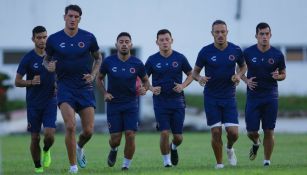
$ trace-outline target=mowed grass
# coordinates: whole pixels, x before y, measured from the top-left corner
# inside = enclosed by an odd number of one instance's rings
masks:
[[[159,133],[138,133],[136,139],[137,149],[130,169],[126,172],[121,171],[121,167],[123,156],[123,146],[119,148],[117,163],[113,168],[108,167],[106,161],[109,149],[108,142],[109,135],[105,134],[95,134],[86,146],[86,154],[88,161],[88,166],[84,169],[80,169],[78,174],[87,175],[107,175],[111,174],[164,175],[201,175],[222,174],[251,175],[266,174],[275,175],[284,174],[286,175],[295,174],[299,175],[307,173],[307,138],[306,134],[276,134],[276,143],[274,152],[271,160],[272,164],[269,168],[262,167],[263,155],[263,147],[260,148],[258,156],[255,161],[249,161],[248,156],[249,150],[251,143],[244,134],[241,134],[239,139],[235,146],[236,153],[238,160],[238,167],[229,167],[224,149],[224,160],[225,168],[221,170],[214,170],[215,161],[210,142],[210,133],[184,133],[184,143],[178,148],[180,159],[178,167],[166,168],[162,167],[162,160],[159,149]],[[2,171],[2,175],[20,175],[33,174],[33,165],[29,151],[30,135],[26,134],[23,135],[17,135],[1,137]],[[51,167],[45,170],[44,174],[47,175],[67,174],[69,165],[64,142],[64,135],[58,134],[54,145],[52,148],[52,163]],[[225,132],[223,138],[225,144]]]

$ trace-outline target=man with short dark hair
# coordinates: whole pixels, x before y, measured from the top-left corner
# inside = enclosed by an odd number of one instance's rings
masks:
[[[107,162],[110,167],[113,167],[116,162],[118,147],[120,144],[123,131],[125,135],[124,159],[122,165],[122,170],[128,170],[130,166],[135,150],[135,134],[138,128],[138,122],[139,110],[136,83],[138,77],[141,79],[143,86],[140,91],[140,95],[144,95],[149,86],[148,77],[145,71],[144,65],[141,60],[131,55],[130,51],[132,47],[131,37],[129,33],[123,32],[118,35],[116,42],[117,53],[106,58],[101,66],[99,75],[98,75],[96,80],[97,86],[102,93],[107,104],[107,120],[109,128],[110,137],[109,144],[111,148],[109,153]],[[108,86],[106,91],[104,79],[107,74]]]
[[[202,86],[204,86],[204,104],[207,122],[211,129],[211,143],[216,159],[216,164],[215,168],[219,169],[224,167],[223,160],[222,124],[224,124],[227,135],[227,142],[226,149],[228,160],[230,165],[235,166],[237,165],[237,161],[233,146],[238,138],[238,114],[235,96],[236,85],[240,82],[240,78],[246,71],[246,65],[240,47],[239,47],[232,43],[227,41],[227,36],[228,32],[226,23],[221,20],[215,20],[212,25],[212,29],[211,33],[214,39],[214,43],[206,46],[199,52],[193,73],[193,77]],[[201,76],[200,73],[203,67],[205,68],[205,76]],[[236,74],[236,65],[238,65],[238,71]]]
[[[249,139],[254,143],[250,149],[249,160],[255,160],[260,143],[259,129],[261,121],[264,136],[263,140],[264,154],[264,159],[263,166],[269,166],[271,162],[270,161],[274,146],[274,130],[276,122],[278,109],[278,85],[277,81],[283,81],[286,77],[286,68],[283,54],[277,49],[269,44],[272,35],[270,26],[266,23],[259,23],[256,27],[256,34],[257,44],[254,45],[244,50],[243,54],[248,68],[247,77],[243,74],[242,79],[247,85],[247,95],[245,115],[246,127]]]
[[[81,168],[85,168],[87,164],[83,148],[92,136],[94,127],[94,112],[96,104],[94,94],[93,82],[99,70],[100,65],[102,61],[102,57],[95,36],[91,33],[82,29],[78,28],[82,13],[81,8],[77,5],[70,5],[65,8],[64,21],[65,19],[65,29],[53,34],[48,38],[46,50],[47,54],[44,60],[45,61],[45,65],[50,72],[55,71],[57,75],[58,93],[58,105],[61,111],[65,126],[65,140],[70,166],[69,173],[78,173],[77,161]],[[81,120],[82,132],[79,136],[79,140],[76,144],[75,131],[76,133],[76,124],[75,113],[79,114]],[[94,58],[94,62],[92,63],[92,56]]]
[[[177,166],[179,159],[177,149],[182,142],[183,138],[182,134],[183,132],[183,125],[185,117],[185,101],[183,89],[187,87],[193,80],[192,75],[192,68],[184,55],[172,49],[173,39],[170,31],[166,29],[162,29],[157,32],[157,38],[156,43],[159,47],[159,51],[149,57],[145,65],[148,76],[152,75],[152,85],[150,89],[153,93],[153,102],[157,127],[160,132],[160,149],[163,159],[163,165],[166,167],[170,167],[173,165]],[[171,130],[173,137],[171,144],[169,142],[169,130]],[[187,77],[182,83],[182,75],[184,72]]]
[[[56,124],[55,124],[57,112],[55,89],[56,89],[55,82],[55,74],[48,72],[42,64],[45,53],[47,34],[45,27],[41,26],[36,26],[32,31],[32,40],[35,46],[35,48],[26,54],[22,59],[18,67],[15,82],[16,87],[26,87],[27,116],[28,126],[28,131],[31,132],[31,142],[30,149],[33,161],[35,165],[35,173],[43,173],[45,167],[49,167],[51,163],[50,149],[54,142],[54,136]],[[42,124],[44,128],[44,146],[42,151],[40,147],[40,133]],[[43,160],[42,159],[43,166],[41,164],[41,152]],[[22,79],[26,74],[26,80]]]

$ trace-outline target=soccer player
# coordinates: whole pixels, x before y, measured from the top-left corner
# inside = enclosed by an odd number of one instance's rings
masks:
[[[102,61],[102,57],[95,36],[91,33],[77,27],[81,19],[82,11],[78,5],[68,5],[65,9],[65,13],[64,17],[65,23],[65,29],[51,35],[48,39],[46,49],[47,54],[44,59],[46,68],[51,72],[56,71],[58,88],[58,105],[61,111],[65,125],[65,140],[70,166],[69,172],[74,173],[78,173],[77,161],[81,168],[86,167],[87,162],[83,148],[90,139],[93,133],[94,123],[94,109],[96,104],[94,95],[93,84],[95,77],[99,70],[100,65]],[[79,140],[76,144],[75,131],[76,133],[76,122],[75,115],[76,111],[79,115],[81,120],[82,132],[79,136]],[[94,59],[92,64],[92,55]]]
[[[152,75],[152,85],[150,89],[153,93],[153,101],[156,121],[157,123],[157,128],[160,132],[160,149],[163,159],[163,163],[165,167],[170,167],[178,164],[178,155],[177,148],[182,142],[183,138],[182,134],[183,130],[183,125],[185,117],[185,101],[183,89],[189,85],[193,81],[192,72],[192,68],[184,55],[172,49],[173,38],[170,31],[166,29],[158,30],[156,43],[159,47],[159,52],[156,53],[150,56],[145,64],[146,70],[148,76]],[[169,130],[171,130],[173,137],[171,144],[169,144]],[[184,82],[182,82],[182,73],[185,73],[187,76]]]
[[[258,131],[261,123],[264,134],[263,142],[264,152],[264,166],[269,166],[271,156],[274,146],[274,129],[275,127],[278,109],[278,85],[277,81],[283,81],[286,77],[286,69],[284,57],[280,51],[270,45],[270,40],[272,35],[270,26],[266,23],[259,23],[256,27],[256,34],[257,44],[253,45],[245,50],[244,50],[243,54],[248,68],[247,77],[243,75],[242,80],[247,84],[247,96],[245,116],[247,134],[249,138],[253,143],[253,144],[250,150],[249,160],[255,160],[260,143],[260,139]]]
[[[123,131],[125,134],[125,139],[124,158],[122,166],[122,170],[128,170],[130,166],[135,150],[135,135],[138,125],[138,117],[139,113],[138,98],[136,90],[136,85],[137,77],[140,78],[144,87],[140,95],[144,95],[149,86],[148,77],[145,71],[144,64],[137,58],[131,55],[130,50],[132,46],[131,38],[130,34],[126,32],[122,32],[117,37],[116,43],[117,53],[106,58],[101,66],[99,75],[97,76],[96,83],[102,93],[107,104],[107,120],[109,128],[110,137],[109,144],[111,148],[109,153],[107,162],[110,167],[113,167],[116,162],[118,147],[120,144]],[[105,87],[104,79],[107,74],[108,80],[108,87],[106,91]]]
[[[211,136],[212,138],[211,143],[216,159],[216,164],[215,168],[218,169],[225,167],[222,161],[223,150],[222,133],[222,124],[224,124],[227,135],[227,140],[226,151],[230,165],[235,166],[237,165],[237,161],[233,146],[238,138],[238,115],[235,94],[236,86],[239,82],[241,77],[246,71],[246,65],[240,47],[239,47],[232,43],[227,41],[227,36],[228,32],[226,23],[221,20],[215,20],[212,25],[212,29],[211,33],[215,42],[202,48],[198,55],[193,74],[194,79],[198,81],[201,86],[204,86],[204,105],[208,127],[209,125],[211,129]],[[204,66],[205,70],[205,75],[201,77],[200,72]],[[236,63],[238,66],[238,70],[236,74]]]
[[[56,126],[55,121],[56,121],[57,111],[55,89],[56,89],[55,82],[55,74],[48,72],[42,64],[45,53],[47,34],[45,27],[41,26],[36,26],[32,31],[32,38],[35,48],[26,54],[22,59],[18,67],[15,82],[16,87],[26,87],[27,118],[28,124],[28,131],[31,132],[31,140],[30,149],[35,168],[35,173],[43,173],[45,167],[49,167],[51,163],[50,149],[54,142],[54,135]],[[44,128],[44,146],[42,151],[40,147],[40,133],[42,124]],[[41,151],[42,153],[42,159],[43,166],[41,164]],[[26,74],[26,80],[22,79]]]

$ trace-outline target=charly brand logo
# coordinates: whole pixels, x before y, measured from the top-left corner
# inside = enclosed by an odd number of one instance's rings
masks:
[[[252,62],[256,63],[257,62],[257,58],[255,56],[253,59],[252,57]]]
[[[210,59],[213,61],[216,61],[216,56],[212,56]]]
[[[38,64],[39,63],[34,63],[33,66],[36,70],[39,66],[38,65]]]
[[[65,47],[65,42],[63,42],[60,44],[58,45],[62,48],[65,48],[66,46]]]
[[[157,63],[156,66],[157,68],[161,68],[161,63]]]
[[[117,72],[117,67],[113,67],[112,70],[113,72]]]

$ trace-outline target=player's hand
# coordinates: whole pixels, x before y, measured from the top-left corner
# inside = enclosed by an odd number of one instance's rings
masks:
[[[240,76],[238,74],[234,74],[231,78],[231,80],[235,85],[235,86],[239,85],[241,77],[240,79]]]
[[[205,86],[205,85],[211,78],[212,77],[202,76],[201,76],[198,81],[198,82],[201,86]]]
[[[145,96],[147,91],[146,88],[144,86],[141,86],[139,90],[139,94],[143,96],[144,94]]]
[[[55,72],[56,68],[56,66],[57,60],[53,61],[49,61],[47,64],[47,70],[50,72]]]
[[[161,86],[157,86],[155,87],[151,87],[150,89],[153,93],[155,95],[159,95],[161,92]]]
[[[272,78],[276,80],[279,80],[279,68],[275,68],[277,69],[275,71],[270,74],[272,74]]]
[[[106,102],[111,101],[114,97],[113,98],[112,94],[106,92],[104,95],[104,99]]]
[[[247,85],[250,90],[254,90],[256,88],[257,84],[257,82],[253,81],[256,77],[252,77],[248,79],[247,78],[246,83]]]
[[[94,80],[94,76],[90,74],[83,74],[83,78],[82,79],[86,81],[86,84],[91,84]]]
[[[182,89],[184,89],[182,84],[177,84],[179,83],[174,82],[175,87],[173,89],[175,92],[180,93],[184,90]]]
[[[40,79],[40,75],[35,75],[33,79],[31,80],[31,84],[32,86],[39,85],[40,85],[41,81]]]

